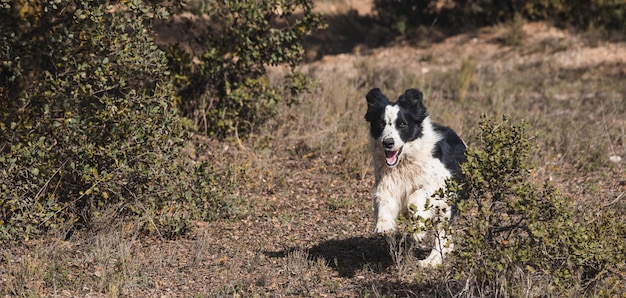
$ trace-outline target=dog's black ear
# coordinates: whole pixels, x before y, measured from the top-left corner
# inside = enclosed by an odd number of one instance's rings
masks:
[[[423,94],[420,90],[416,89],[407,89],[404,94],[399,97],[398,104],[402,107],[406,109],[413,110],[418,117],[419,121],[427,116],[427,111],[425,106],[423,102]]]
[[[388,98],[384,96],[379,88],[374,88],[367,93],[366,98],[368,105],[367,114],[366,112],[365,118],[368,122],[372,122],[376,121],[377,114],[380,114],[381,110],[384,110],[386,105],[389,104]]]
[[[387,100],[388,99],[384,96],[379,88],[373,88],[367,93],[366,97],[367,103],[368,101],[368,106],[372,106],[372,105],[382,101]]]
[[[418,105],[423,105],[423,94],[420,90],[416,89],[409,89],[405,91],[405,93],[401,96],[400,97],[398,103],[402,105],[404,107],[410,107]]]

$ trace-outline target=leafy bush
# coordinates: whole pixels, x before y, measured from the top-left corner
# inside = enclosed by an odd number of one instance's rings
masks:
[[[577,210],[572,200],[559,194],[557,190],[548,183],[540,187],[532,184],[530,174],[533,168],[525,161],[531,148],[529,139],[525,132],[526,124],[512,125],[506,117],[501,122],[484,118],[480,125],[480,146],[471,146],[467,153],[467,161],[462,167],[465,178],[461,184],[450,179],[448,194],[459,208],[459,214],[453,227],[455,246],[453,265],[456,277],[460,279],[468,296],[523,296],[532,291],[562,295],[578,295],[607,289],[593,287],[601,282],[616,283],[621,277],[619,271],[626,269],[626,222],[611,210]]]
[[[191,125],[178,115],[175,105],[177,94],[169,76],[166,55],[155,46],[145,25],[156,15],[166,15],[165,11],[153,9],[148,3],[137,1],[119,3],[105,7],[103,2],[61,0],[51,1],[3,1],[0,10],[0,95],[2,99],[0,108],[0,241],[29,238],[47,230],[71,231],[80,226],[88,226],[106,210],[113,208],[118,215],[146,216],[151,214],[156,219],[167,217],[174,210],[186,210],[171,225],[180,226],[191,218],[210,217],[206,212],[217,210],[222,193],[215,184],[202,184],[203,178],[215,174],[204,164],[186,165],[185,157],[178,158],[182,145],[193,133]],[[164,226],[154,225],[158,230]]]
[[[296,73],[289,74],[284,85],[280,87],[271,87],[265,75],[267,65],[288,65],[293,68],[300,60],[304,52],[301,40],[315,29],[322,28],[323,23],[320,15],[312,12],[313,4],[312,0],[301,0],[251,1],[247,0],[219,1],[214,0],[188,7],[195,17],[177,16],[169,20],[169,26],[182,26],[182,32],[186,32],[193,38],[193,49],[200,49],[196,56],[186,47],[190,44],[177,44],[169,46],[168,55],[170,64],[178,83],[182,100],[180,106],[185,115],[194,120],[204,134],[222,137],[230,135],[234,132],[246,133],[265,121],[275,113],[276,104],[281,98],[284,88],[297,93],[307,88],[308,80],[303,76]]]

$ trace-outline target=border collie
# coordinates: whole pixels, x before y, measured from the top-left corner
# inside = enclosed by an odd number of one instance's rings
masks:
[[[374,159],[376,187],[374,198],[374,207],[376,215],[376,225],[375,232],[381,234],[390,234],[396,230],[396,220],[399,214],[413,215],[422,231],[413,235],[417,241],[422,241],[427,234],[424,222],[441,223],[451,221],[452,211],[445,198],[433,197],[436,191],[445,186],[446,178],[461,175],[460,164],[465,161],[466,146],[459,136],[451,129],[431,122],[424,105],[422,92],[416,89],[408,89],[396,102],[392,102],[377,88],[373,88],[366,96],[368,107],[365,118],[370,124],[370,148]],[[445,230],[441,224],[437,224],[435,244],[429,256],[420,262],[420,266],[435,266],[442,263],[444,255],[452,250],[452,243],[448,243]]]

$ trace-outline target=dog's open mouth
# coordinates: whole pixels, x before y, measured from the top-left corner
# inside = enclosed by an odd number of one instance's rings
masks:
[[[386,161],[386,162],[388,166],[394,166],[398,163],[399,159],[399,157],[402,151],[402,146],[399,150],[395,151],[385,151]]]

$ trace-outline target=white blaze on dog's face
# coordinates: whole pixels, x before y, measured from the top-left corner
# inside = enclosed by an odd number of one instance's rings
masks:
[[[406,143],[414,140],[422,136],[422,123],[426,116],[426,110],[422,102],[422,93],[417,90],[408,90],[405,94],[401,96],[397,102],[390,102],[377,88],[371,90],[366,97],[368,104],[368,110],[365,118],[370,124],[370,134],[384,151],[385,155],[386,164],[391,167],[397,165],[400,161],[402,157],[402,151]]]
[[[401,109],[396,105],[387,105],[384,114],[384,120],[379,124],[384,126],[382,133],[378,140],[382,146],[385,152],[386,162],[388,166],[395,166],[399,161],[404,143],[399,133],[399,127],[404,127],[407,125],[401,119],[399,122],[398,115]]]

